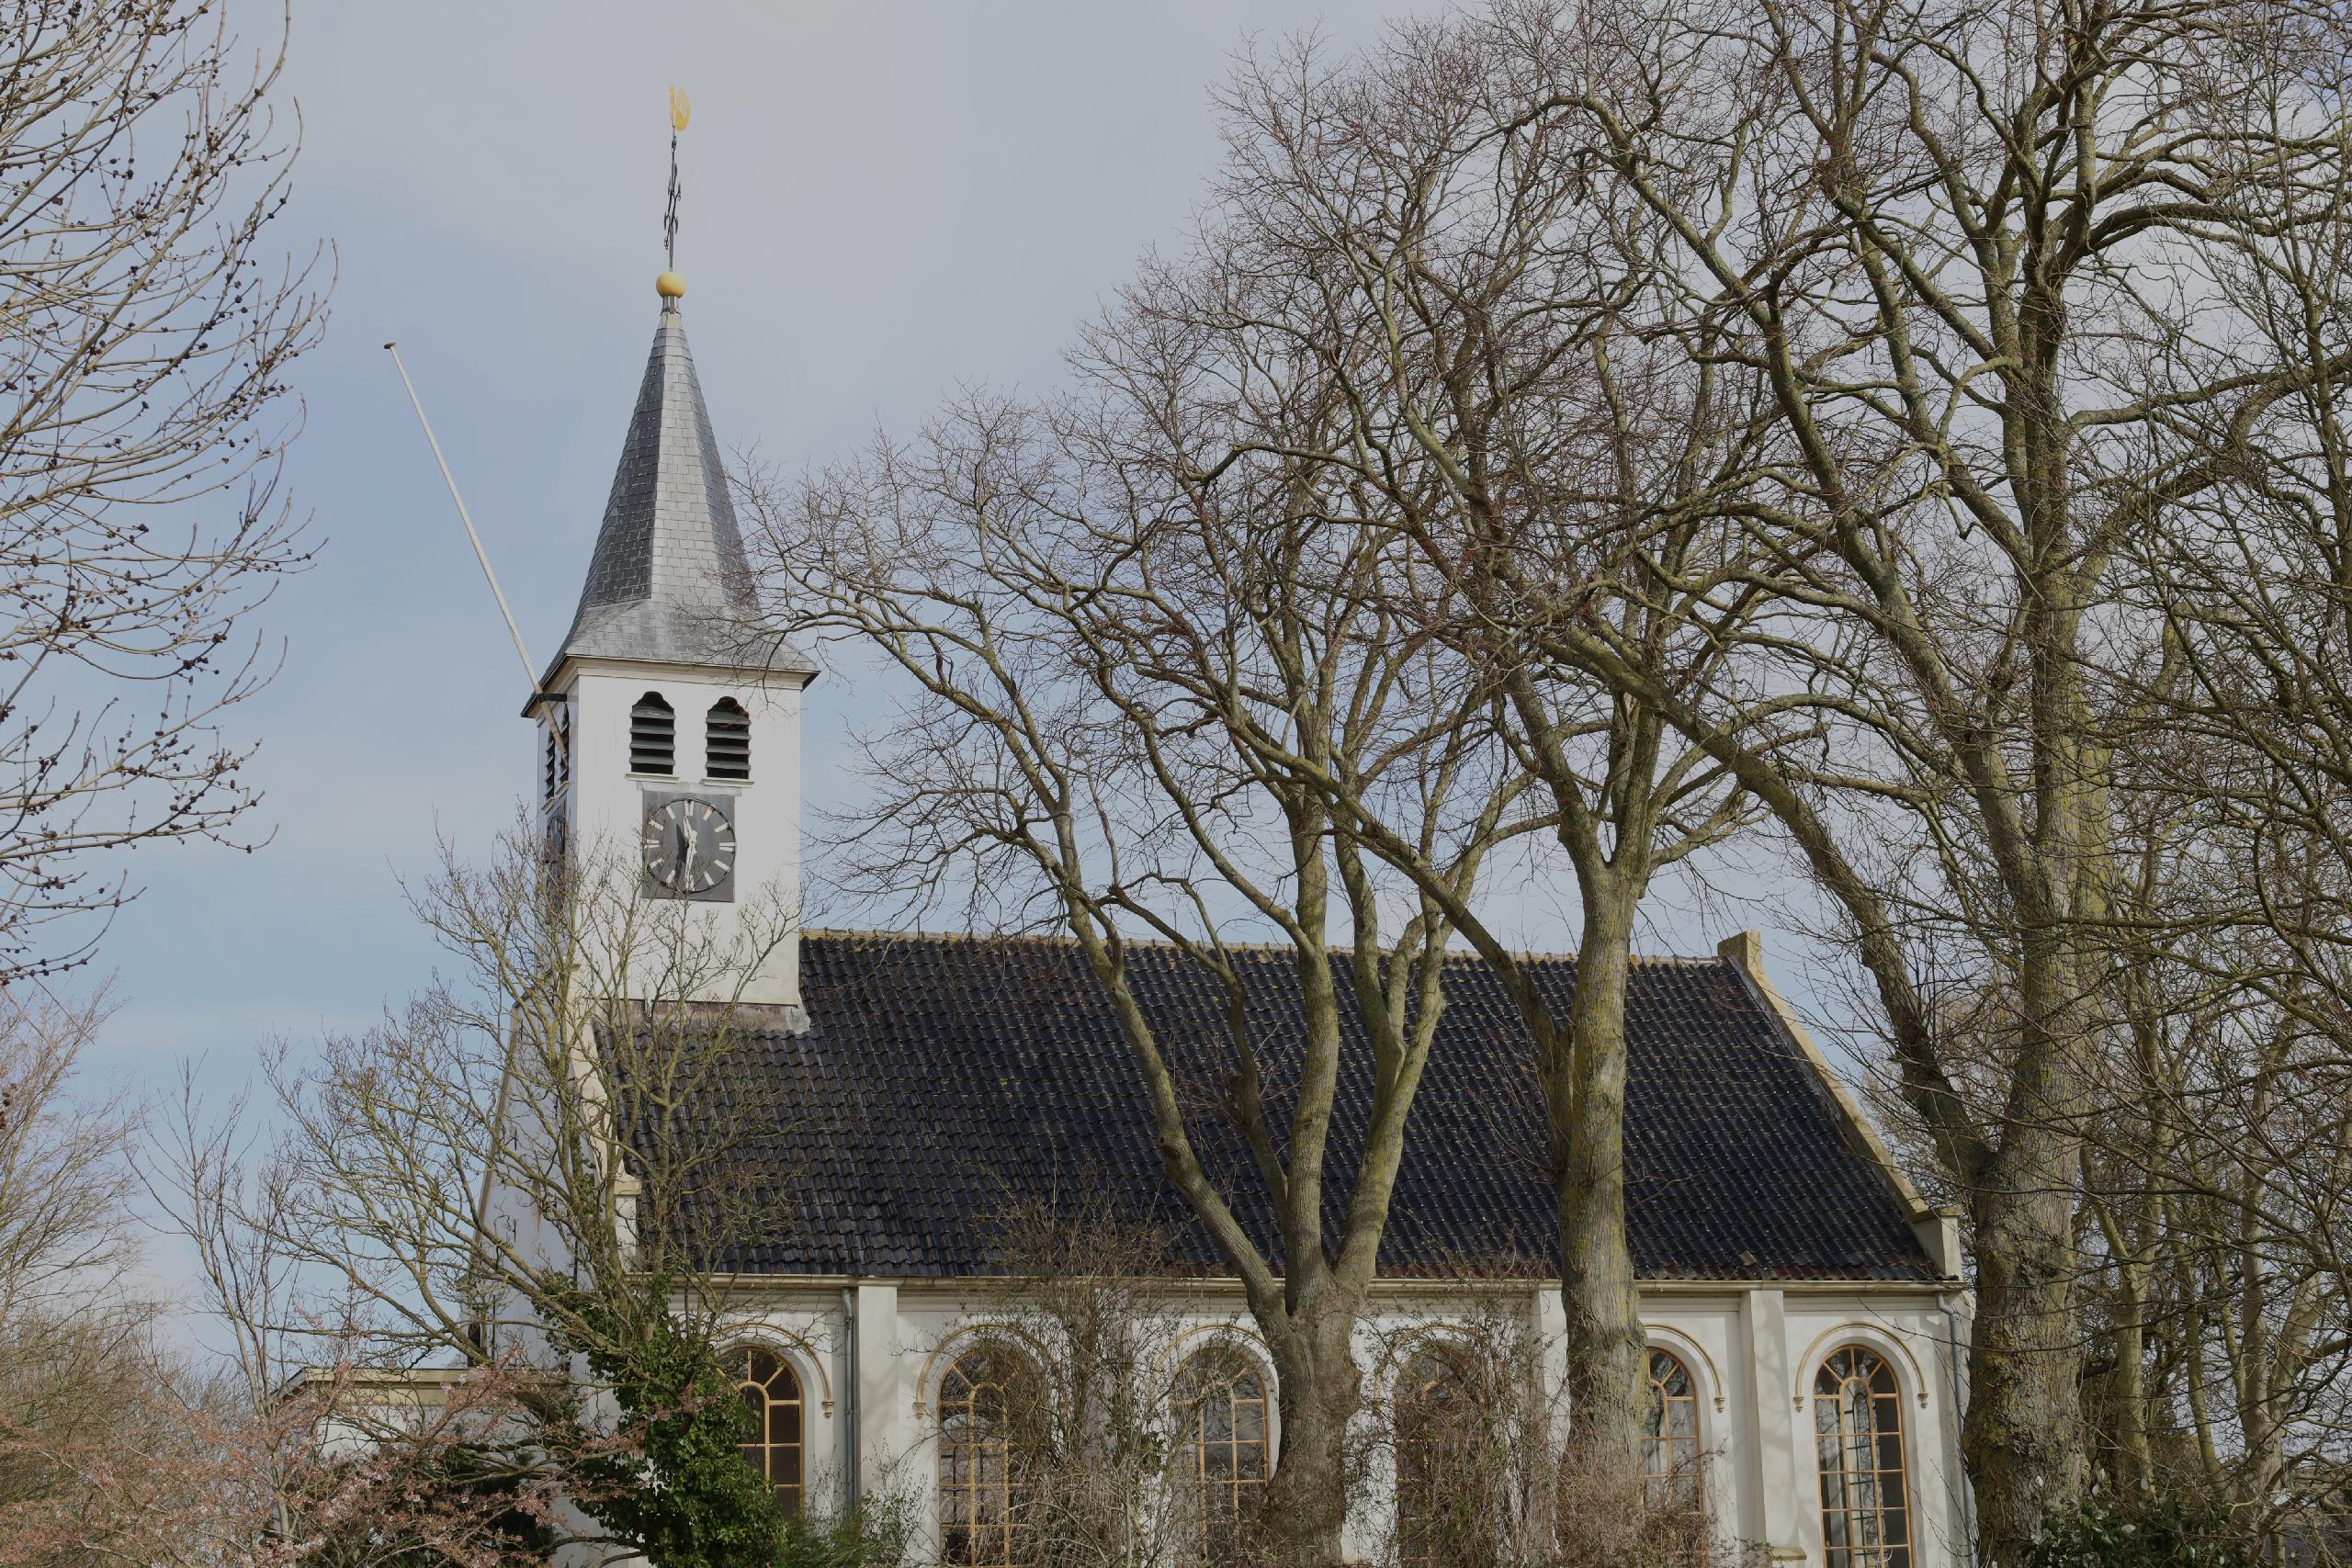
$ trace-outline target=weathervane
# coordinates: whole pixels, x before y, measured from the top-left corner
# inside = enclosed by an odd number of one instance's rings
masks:
[[[678,136],[688,125],[692,107],[687,93],[673,85],[669,90],[669,113],[673,129],[667,202],[662,224],[665,241],[665,270],[657,283],[657,290],[666,301],[673,303],[684,291],[684,279],[675,272],[675,243],[679,221],[679,206],[682,190],[678,161]]]

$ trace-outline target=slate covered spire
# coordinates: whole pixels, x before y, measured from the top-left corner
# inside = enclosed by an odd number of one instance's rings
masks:
[[[756,602],[724,468],[688,346],[678,302],[684,280],[664,273],[662,308],[575,617],[548,677],[569,658],[588,658],[814,671],[806,656],[773,637],[753,637]]]

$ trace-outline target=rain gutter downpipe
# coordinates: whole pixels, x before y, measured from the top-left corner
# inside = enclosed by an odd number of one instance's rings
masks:
[[[844,1327],[844,1369],[842,1399],[843,1445],[842,1476],[845,1506],[854,1512],[862,1508],[861,1471],[862,1450],[858,1397],[861,1374],[857,1317],[857,1293],[854,1287],[844,1287],[842,1292]]]

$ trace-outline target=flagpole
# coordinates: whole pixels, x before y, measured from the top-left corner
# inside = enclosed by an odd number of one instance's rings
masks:
[[[451,496],[480,565],[502,615],[530,688],[536,693],[538,675],[468,509],[394,343],[389,341],[384,346],[390,355]]]

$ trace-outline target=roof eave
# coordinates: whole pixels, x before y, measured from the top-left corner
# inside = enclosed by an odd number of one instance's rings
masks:
[[[538,688],[523,706],[519,716],[535,719],[541,705],[566,698],[572,671],[605,668],[707,676],[715,672],[763,682],[791,683],[796,690],[805,690],[820,675],[822,670],[789,643],[779,644],[779,657],[763,665],[746,663],[716,664],[605,654],[582,654],[566,651],[552,660],[540,681]]]

